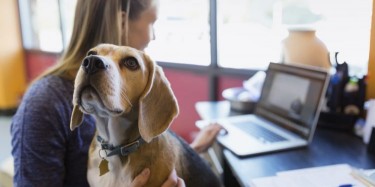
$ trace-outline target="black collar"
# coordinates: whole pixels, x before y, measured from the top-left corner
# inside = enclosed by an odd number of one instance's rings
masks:
[[[107,157],[115,155],[127,156],[131,153],[135,151],[142,145],[145,143],[147,143],[140,137],[138,138],[134,141],[128,144],[123,146],[121,145],[117,146],[113,146],[113,145],[106,142],[105,142],[103,138],[98,135],[97,136],[97,140],[101,145],[102,150],[109,150],[109,153],[106,155]]]

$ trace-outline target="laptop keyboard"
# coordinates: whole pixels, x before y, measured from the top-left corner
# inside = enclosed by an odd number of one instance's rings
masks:
[[[256,138],[260,141],[264,143],[271,143],[275,142],[284,141],[287,139],[273,132],[262,126],[256,124],[245,122],[247,123],[236,123],[232,124],[249,134]]]

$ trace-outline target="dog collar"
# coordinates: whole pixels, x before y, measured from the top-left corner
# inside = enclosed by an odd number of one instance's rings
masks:
[[[110,152],[106,155],[107,157],[115,155],[127,156],[135,151],[142,145],[147,142],[140,137],[138,138],[134,141],[128,144],[123,146],[122,145],[116,146],[112,146],[114,145],[105,142],[103,138],[98,135],[97,138],[97,140],[101,145],[102,150],[109,150]]]

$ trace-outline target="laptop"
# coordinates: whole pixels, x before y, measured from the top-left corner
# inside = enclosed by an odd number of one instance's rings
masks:
[[[260,98],[253,114],[249,114],[229,117],[216,119],[228,132],[217,137],[218,142],[239,156],[246,156],[259,154],[307,146],[312,140],[319,116],[321,108],[325,95],[329,78],[328,72],[317,67],[298,65],[291,65],[275,63],[270,63],[266,72],[266,76],[263,85]],[[196,122],[197,127],[202,127],[213,121],[201,120]]]

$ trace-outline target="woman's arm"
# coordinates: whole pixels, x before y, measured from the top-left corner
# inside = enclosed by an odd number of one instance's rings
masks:
[[[15,186],[62,186],[65,173],[64,157],[66,149],[64,135],[58,127],[59,122],[54,115],[53,111],[45,111],[42,106],[27,102],[25,106],[21,107],[13,119],[11,127],[12,141],[12,152],[14,159],[15,172],[14,181]]]
[[[57,187],[63,185],[66,174],[65,168],[66,168],[65,160],[66,152],[68,148],[67,143],[67,136],[68,132],[65,130],[64,123],[70,119],[66,120],[63,118],[68,118],[67,111],[62,105],[61,98],[59,94],[54,93],[54,89],[48,89],[45,87],[37,86],[30,89],[24,97],[22,102],[13,118],[11,126],[12,144],[12,154],[14,158],[14,167],[15,171],[14,182],[14,186],[52,186]]]

